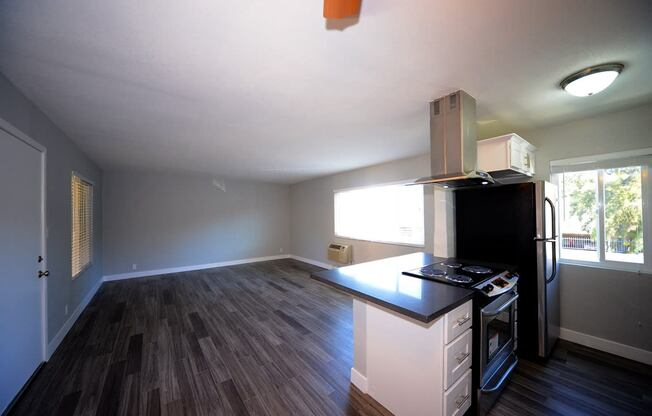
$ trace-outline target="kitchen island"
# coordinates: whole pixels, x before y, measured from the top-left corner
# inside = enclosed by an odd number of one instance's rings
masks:
[[[351,382],[362,391],[368,394],[397,416],[420,415],[462,415],[471,406],[472,318],[472,302],[474,291],[405,275],[401,272],[445,260],[426,253],[416,253],[314,273],[311,277],[353,295],[354,349],[354,364],[351,370]]]

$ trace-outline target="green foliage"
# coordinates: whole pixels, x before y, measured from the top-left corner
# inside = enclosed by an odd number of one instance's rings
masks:
[[[594,240],[597,236],[597,224],[596,220],[597,206],[597,175],[593,175],[589,172],[579,172],[564,175],[566,193],[566,197],[570,197],[570,206],[571,214],[579,219],[582,230],[591,235]]]
[[[640,167],[625,167],[627,168],[607,169],[603,171],[604,186],[605,218],[605,239],[612,244],[619,240],[624,247],[624,251],[630,253],[641,253],[643,249],[643,234],[641,188],[641,172]],[[570,206],[571,214],[579,219],[582,230],[588,233],[595,239],[597,234],[597,176],[594,172],[577,172],[564,175],[566,197],[570,199]]]
[[[629,168],[609,169],[604,171],[605,185],[605,227],[606,239],[610,241],[618,239],[622,239],[628,253],[641,253],[643,248],[643,234],[641,188],[641,172],[639,167],[627,167]]]

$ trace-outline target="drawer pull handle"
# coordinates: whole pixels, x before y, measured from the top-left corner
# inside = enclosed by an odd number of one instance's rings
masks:
[[[456,401],[457,410],[458,408],[459,410],[470,397],[470,394],[465,395],[467,396],[459,397],[461,398]]]
[[[456,359],[459,365],[460,364],[468,357],[469,357],[470,353],[468,352],[465,353],[457,357],[456,358]]]
[[[469,316],[464,316],[466,317],[459,318],[457,321],[458,326],[460,326],[464,324],[470,320],[472,318]]]

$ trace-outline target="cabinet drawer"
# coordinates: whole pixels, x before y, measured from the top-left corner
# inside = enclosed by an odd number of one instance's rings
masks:
[[[444,369],[444,388],[447,389],[457,381],[461,377],[465,374],[466,370],[471,367],[472,359],[472,329],[469,329],[450,344],[445,347],[444,360],[445,358]]]
[[[447,313],[444,320],[445,342],[447,344],[449,343],[472,326],[472,301],[469,301],[458,307],[452,311]]]
[[[472,399],[472,380],[471,369],[468,369],[464,374],[444,395],[444,410],[443,414],[446,416],[461,416],[468,410],[471,405]]]

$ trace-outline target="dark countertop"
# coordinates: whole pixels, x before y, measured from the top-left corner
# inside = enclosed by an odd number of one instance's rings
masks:
[[[425,265],[444,260],[427,253],[415,253],[407,255],[388,258],[335,269],[312,273],[311,277],[326,284],[342,290],[365,300],[379,305],[411,318],[428,323],[472,298],[474,293],[472,290],[409,276],[401,274],[403,271],[421,267]]]

